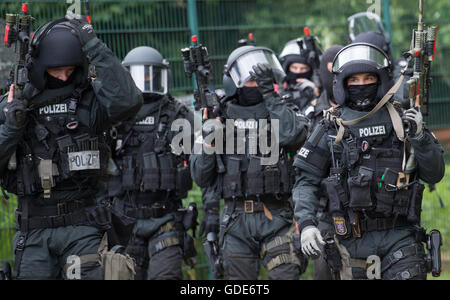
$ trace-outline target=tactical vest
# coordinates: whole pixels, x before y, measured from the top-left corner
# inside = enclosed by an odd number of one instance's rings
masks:
[[[186,155],[178,156],[172,153],[170,144],[172,139],[171,124],[177,117],[185,118],[187,110],[184,105],[171,98],[165,98],[155,102],[144,104],[137,116],[136,123],[118,128],[118,133],[115,143],[116,153],[115,160],[120,171],[120,177],[111,178],[109,191],[111,196],[118,196],[126,192],[132,192],[139,198],[155,198],[160,201],[169,200],[179,200],[185,198],[192,187],[192,180],[190,175],[189,160]]]
[[[15,174],[15,183],[8,190],[13,192],[20,196],[27,196],[38,197],[43,193],[44,199],[50,199],[53,191],[83,191],[93,189],[100,178],[105,174],[109,156],[109,149],[102,135],[93,131],[91,121],[91,110],[94,97],[93,92],[89,87],[75,89],[71,86],[56,90],[48,90],[29,99],[30,105],[27,114],[27,124],[23,138],[16,151],[17,163]]]
[[[293,156],[284,149],[280,148],[279,158],[278,163],[271,165],[262,165],[261,160],[264,156],[261,152],[259,147],[259,134],[262,129],[268,131],[267,136],[269,140],[267,144],[270,145],[270,137],[271,124],[269,114],[264,103],[249,107],[245,107],[230,103],[226,107],[225,114],[226,118],[234,120],[234,131],[231,135],[228,131],[226,136],[234,137],[234,154],[228,154],[220,155],[225,167],[224,173],[219,174],[222,188],[222,197],[225,199],[237,198],[244,199],[253,199],[258,200],[262,197],[267,197],[286,200],[289,196],[293,187],[295,176],[293,167]],[[245,141],[246,145],[245,154],[237,154],[238,140],[238,130],[245,130]],[[253,144],[257,146],[252,155],[249,148],[252,137],[250,133],[258,135]],[[267,119],[267,128],[258,128],[260,119]]]
[[[359,212],[372,218],[395,218],[402,217],[412,223],[419,223],[422,196],[424,188],[417,180],[415,173],[405,175],[403,168],[404,155],[410,154],[396,135],[389,114],[384,107],[373,116],[353,126],[346,127],[344,137],[340,146],[333,147],[333,156],[335,160],[331,169],[331,175],[323,183],[330,199],[329,210],[335,221],[345,215],[350,216],[354,212]],[[366,114],[344,108],[341,116],[343,120],[352,120]],[[346,235],[345,228],[341,222],[342,227],[336,229],[338,234]]]

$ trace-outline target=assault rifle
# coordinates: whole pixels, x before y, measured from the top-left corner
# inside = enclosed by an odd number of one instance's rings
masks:
[[[27,102],[23,97],[23,92],[25,85],[28,81],[28,71],[26,67],[26,56],[28,52],[30,40],[31,25],[33,18],[28,12],[28,4],[22,4],[22,10],[20,14],[6,14],[6,23],[4,44],[9,48],[14,45],[15,49],[15,56],[12,74],[12,82],[14,85],[14,97],[20,101]],[[18,111],[16,117],[20,123],[25,117],[22,111]]]
[[[198,44],[198,40],[196,36],[192,37],[193,46],[181,50],[183,56],[185,73],[190,79],[194,74],[197,85],[197,89],[194,93],[195,102],[194,105],[196,110],[203,109],[207,110],[209,118],[214,118],[218,116],[219,104],[218,98],[214,91],[214,80],[211,63],[209,59],[207,48],[200,44]]]
[[[304,37],[297,40],[298,46],[299,44],[300,49],[304,49],[308,55],[307,59],[311,64],[312,68],[314,72],[313,79],[314,83],[320,92],[322,90],[322,86],[319,77],[320,62],[322,54],[322,50],[320,48],[320,43],[319,39],[315,36],[311,35],[311,31],[310,31],[309,27],[304,27]]]
[[[23,96],[23,91],[25,86],[28,81],[28,70],[26,67],[26,57],[31,39],[30,35],[31,31],[31,24],[34,19],[28,12],[29,7],[28,4],[22,4],[21,14],[6,14],[6,21],[4,42],[7,48],[14,46],[15,58],[13,68],[11,72],[11,83],[14,84],[14,98],[19,101],[23,101],[27,108],[27,102]],[[15,170],[17,166],[16,153],[15,151],[8,162],[8,169]],[[16,111],[16,118],[18,122],[22,122],[24,120],[25,116],[23,111]]]
[[[417,28],[413,29],[411,45],[411,50],[403,55],[409,61],[413,60],[413,75],[407,83],[409,86],[409,94],[410,106],[419,108],[424,116],[429,115],[429,95],[432,82],[431,73],[431,64],[434,60],[436,51],[437,26],[429,26],[425,28],[425,24],[423,22],[423,0],[419,0],[419,19]]]

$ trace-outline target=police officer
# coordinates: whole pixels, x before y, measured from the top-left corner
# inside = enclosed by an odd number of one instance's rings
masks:
[[[293,40],[287,43],[280,55],[280,61],[286,74],[280,93],[283,99],[288,102],[295,104],[300,110],[304,112],[311,102],[319,96],[319,91],[314,81],[315,72],[314,67],[314,63],[315,55],[312,50],[307,48],[302,38],[298,40]]]
[[[193,241],[186,231],[196,226],[196,211],[187,212],[182,210],[182,200],[193,186],[188,163],[192,136],[188,136],[188,144],[171,145],[172,140],[177,133],[171,129],[174,122],[180,119],[187,121],[187,125],[193,128],[193,113],[184,105],[173,98],[169,93],[169,87],[171,76],[168,61],[154,48],[143,46],[131,50],[124,59],[123,64],[129,71],[137,86],[143,92],[144,104],[133,122],[126,122],[116,127],[117,131],[114,148],[114,158],[120,171],[119,176],[111,176],[108,190],[113,200],[113,207],[119,207],[118,203],[123,203],[125,216],[137,219],[127,251],[136,261],[136,279],[165,280],[182,280],[182,259],[192,254]],[[177,153],[171,146],[186,147],[182,153]],[[184,246],[189,244],[190,250]]]
[[[404,112],[388,101],[390,96],[385,96],[392,87],[389,58],[382,50],[372,45],[363,43],[348,45],[338,53],[333,64],[335,79],[333,92],[336,102],[342,107],[329,113],[329,120],[324,120],[316,129],[295,160],[298,174],[294,190],[295,214],[301,233],[302,252],[310,256],[320,255],[319,244],[325,244],[317,226],[317,212],[319,201],[317,195],[322,183],[327,192],[329,199],[327,206],[333,221],[337,245],[342,258],[341,279],[367,279],[367,259],[371,256],[379,256],[381,263],[381,278],[386,279],[426,279],[424,251],[420,236],[423,231],[419,228],[423,187],[419,180],[431,183],[439,182],[444,174],[443,150],[431,132],[425,128],[419,108],[413,108]]]
[[[233,51],[229,57],[225,71],[224,85],[227,96],[222,112],[222,121],[232,125],[232,132],[226,131],[226,141],[227,147],[232,143],[234,151],[220,156],[225,168],[224,172],[219,173],[216,155],[207,153],[206,148],[213,147],[205,142],[205,151],[200,155],[191,156],[191,172],[195,182],[202,188],[214,186],[217,182],[221,196],[226,202],[221,214],[219,246],[223,259],[225,278],[233,280],[255,280],[258,276],[261,258],[268,271],[270,279],[297,279],[301,273],[299,257],[294,253],[292,235],[295,230],[293,226],[293,212],[289,200],[292,183],[289,176],[289,160],[294,158],[284,150],[289,147],[298,148],[306,138],[306,119],[282,102],[278,94],[274,92],[275,75],[279,79],[285,74],[274,53],[265,47],[243,46]],[[250,134],[251,129],[259,129],[259,133],[270,133],[272,145],[278,144],[280,148],[269,154],[279,156],[274,161],[262,163],[264,158],[268,158],[267,150],[263,156],[261,140],[251,148],[250,143],[255,136]],[[216,209],[210,209],[207,213],[205,226],[214,230],[218,215]],[[243,139],[247,142],[240,152],[236,151]],[[279,138],[275,138],[276,123],[279,123]],[[266,126],[257,120],[267,120]],[[238,137],[244,133],[244,139]]]
[[[83,19],[62,19],[47,23],[38,29],[31,42],[27,66],[29,70],[29,83],[25,86],[24,97],[28,104],[15,98],[12,86],[9,95],[1,98],[0,152],[0,171],[3,188],[19,196],[16,222],[18,229],[15,239],[15,257],[14,278],[19,279],[103,279],[103,270],[97,253],[105,232],[110,226],[109,211],[96,205],[96,195],[100,181],[106,174],[110,153],[108,146],[105,142],[103,132],[107,131],[112,123],[134,116],[142,103],[142,96],[131,77],[111,51],[96,36],[91,26]],[[88,63],[95,67],[98,80],[91,82],[88,78]],[[79,271],[67,272],[78,260],[81,264]]]

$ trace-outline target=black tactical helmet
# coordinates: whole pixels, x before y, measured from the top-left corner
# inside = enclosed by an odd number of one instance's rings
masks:
[[[310,57],[310,52],[306,47],[305,43],[303,43],[303,38],[298,39],[289,41],[285,46],[282,51],[279,57],[280,61],[282,64],[283,70],[287,73],[291,64],[294,63],[300,63],[305,64],[312,68],[314,64],[313,61],[314,57]]]
[[[361,33],[358,35],[356,37],[352,42],[353,43],[366,43],[374,45],[384,51],[388,56],[392,64],[393,61],[393,57],[391,52],[390,43],[390,39],[388,38],[382,33],[378,31],[369,31],[367,32]]]
[[[161,94],[159,95],[167,94],[169,90],[171,78],[169,67],[169,62],[154,48],[145,46],[141,46],[133,49],[127,54],[122,63],[130,72],[136,85],[143,93],[156,94]]]
[[[391,69],[391,63],[386,53],[374,45],[365,43],[357,43],[355,44],[351,44],[343,48],[335,57],[332,70],[335,75],[333,90],[334,98],[337,104],[343,105],[347,98],[347,87],[346,80],[352,75],[362,73],[372,73],[377,75],[379,80],[378,99],[381,99],[389,90],[393,85]]]
[[[81,44],[78,38],[73,31],[73,27],[67,19],[59,19],[45,24],[36,31],[30,43],[30,48],[27,57],[27,62],[28,76],[29,80],[34,87],[40,90],[45,90],[47,83],[47,77],[46,73],[47,69],[58,67],[74,66],[81,71],[81,80],[87,80],[89,70],[88,61],[82,50]]]
[[[281,83],[283,78],[286,76],[275,54],[271,49],[263,47],[247,46],[243,46],[234,50],[230,55],[225,66],[223,83],[225,92],[228,98],[235,95],[238,89],[243,87],[246,82],[251,78],[250,71],[253,71],[253,67],[259,63],[267,64],[271,66],[277,82]]]

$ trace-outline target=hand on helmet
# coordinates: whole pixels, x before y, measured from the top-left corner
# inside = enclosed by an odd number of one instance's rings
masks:
[[[302,230],[301,235],[301,243],[302,251],[305,255],[310,256],[320,256],[321,252],[318,243],[322,245],[326,245],[323,239],[319,230],[314,226],[307,226]]]
[[[74,18],[69,19],[69,21],[74,28],[75,32],[75,33],[78,37],[83,48],[88,42],[97,37],[95,33],[91,24],[87,21],[86,17],[82,16],[81,18],[74,17]]]
[[[258,63],[257,65],[253,67],[254,72],[250,71],[250,75],[251,75],[253,79],[255,79],[258,85],[258,90],[262,93],[260,94],[265,95],[274,92],[274,86],[275,80],[272,68],[266,64]]]

